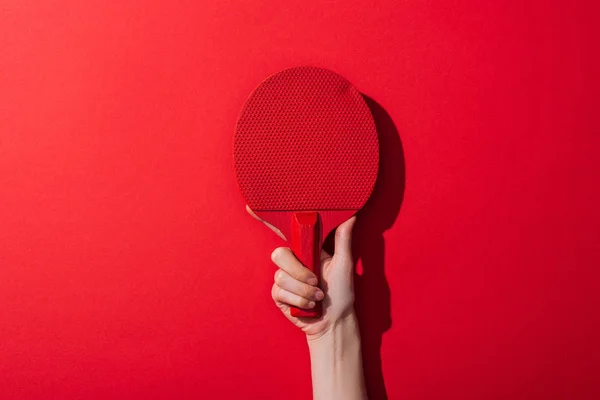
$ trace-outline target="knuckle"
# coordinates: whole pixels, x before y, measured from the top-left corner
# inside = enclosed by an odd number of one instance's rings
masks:
[[[302,269],[301,276],[305,281],[313,276],[313,273],[307,268],[305,267]]]
[[[271,294],[272,299],[277,302],[279,294],[279,289],[277,285],[275,283],[272,287]]]
[[[280,285],[282,282],[284,278],[284,274],[282,270],[277,270],[274,275],[274,280],[276,284]]]
[[[302,297],[307,298],[309,298],[313,296],[316,289],[307,285],[303,285],[302,290],[301,288],[302,296]]]
[[[280,258],[283,249],[280,247],[278,248],[276,248],[271,254],[271,260],[276,263]]]
[[[307,282],[307,283],[312,279],[314,278],[314,274],[309,270],[306,268],[305,267],[299,275],[298,279],[302,281],[303,282]]]
[[[308,308],[310,300],[304,298],[300,298],[298,304],[299,302],[298,306],[302,308]]]

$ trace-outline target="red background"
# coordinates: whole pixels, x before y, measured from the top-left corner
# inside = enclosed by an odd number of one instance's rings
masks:
[[[309,361],[305,341],[271,303],[269,290],[274,270],[268,255],[281,241],[245,214],[232,169],[232,136],[236,117],[247,95],[264,77],[286,67],[307,64],[330,68],[342,75],[373,100],[382,142],[383,183],[362,216],[355,243],[363,274],[357,284],[371,398],[410,399],[597,399],[600,395],[599,239],[600,225],[597,20],[595,11],[583,1],[338,1],[113,1],[3,1],[0,5],[0,398],[28,399],[185,398],[248,399],[306,399],[310,397]]]

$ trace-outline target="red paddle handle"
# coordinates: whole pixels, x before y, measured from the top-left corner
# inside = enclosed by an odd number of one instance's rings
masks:
[[[320,279],[320,235],[319,216],[317,212],[295,212],[292,216],[292,225],[291,240],[292,250],[296,256],[304,266],[314,272],[318,279]],[[320,302],[316,302],[316,306],[310,310],[291,307],[290,312],[292,316],[297,317],[317,318],[321,316],[322,307]]]

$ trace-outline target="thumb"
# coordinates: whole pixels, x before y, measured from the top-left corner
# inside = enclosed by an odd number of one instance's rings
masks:
[[[356,216],[354,216],[349,219],[343,223],[336,229],[335,236],[335,255],[350,259],[352,259],[352,252],[351,248],[352,240],[352,233],[356,220]]]

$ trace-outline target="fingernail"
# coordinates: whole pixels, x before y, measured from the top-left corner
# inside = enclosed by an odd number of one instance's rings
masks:
[[[314,301],[310,301],[308,304],[308,308],[314,308],[316,304]]]
[[[318,282],[317,278],[311,278],[308,280],[308,284],[313,285],[311,286],[316,286]]]
[[[324,297],[324,293],[320,290],[316,292],[315,295],[316,300],[322,300]]]

